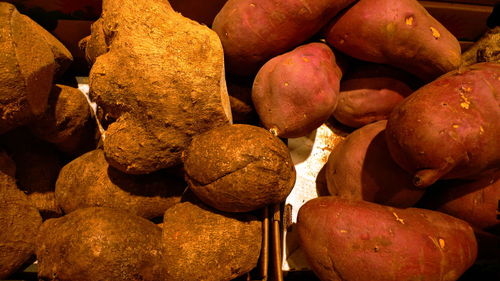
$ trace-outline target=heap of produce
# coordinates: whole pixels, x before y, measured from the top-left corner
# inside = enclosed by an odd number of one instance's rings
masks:
[[[467,53],[462,51],[458,39],[416,0],[236,0],[218,1],[116,0],[103,0],[101,17],[93,22],[90,35],[81,39],[80,45],[88,62],[89,93],[86,98],[71,79],[72,54],[53,36],[11,4],[0,2],[0,123],[0,278],[14,278],[36,259],[38,279],[57,281],[118,280],[163,281],[208,280],[212,281],[261,280],[267,257],[269,208],[278,209],[291,193],[300,175],[295,165],[303,161],[292,156],[287,145],[291,138],[313,140],[322,124],[346,136],[328,152],[319,181],[325,181],[325,194],[302,203],[294,230],[309,267],[321,281],[458,281],[482,262],[500,269],[500,221],[497,215],[500,196],[500,67],[496,52],[497,29],[492,29]],[[485,277],[496,280],[495,272]]]

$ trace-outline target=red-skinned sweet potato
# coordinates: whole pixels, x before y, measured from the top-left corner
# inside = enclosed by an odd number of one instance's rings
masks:
[[[363,64],[347,73],[341,82],[340,87],[340,91],[337,106],[333,114],[336,120],[343,124],[351,127],[358,128],[375,121],[387,119],[393,108],[398,104],[407,96],[414,91],[407,81],[412,79],[407,75],[403,74],[401,71],[386,65],[370,64]]]
[[[418,189],[412,185],[412,175],[402,169],[392,160],[385,141],[385,129],[387,121],[382,120],[363,127],[353,132],[342,142],[334,148],[326,165],[326,182],[330,194],[344,198],[357,200],[361,200],[399,207],[411,207],[423,196],[423,189]]]
[[[339,85],[342,73],[335,60],[335,55],[327,45],[322,43],[309,43],[270,60],[260,69],[256,76],[252,90],[252,100],[258,115],[264,126],[276,136],[287,138],[304,136],[317,128],[328,119],[335,109],[339,90]]]
[[[500,171],[486,176],[479,180],[472,181],[458,180],[441,181],[429,188],[421,202],[418,203],[420,207],[432,209],[443,212],[466,221],[472,225],[480,229],[493,232],[500,236],[500,221],[497,217],[497,210],[500,198]]]
[[[341,10],[355,1],[353,0],[291,0],[285,1],[271,0],[229,0],[215,17],[212,28],[218,33],[223,45],[228,72],[240,75],[246,75],[255,74],[266,61],[297,46],[313,35]]]
[[[327,30],[326,35],[326,41],[340,51],[358,59],[372,62],[389,64],[403,69],[427,81],[458,67],[461,62],[461,50],[458,41],[446,28],[430,15],[417,0],[402,0],[398,1],[386,0],[360,0],[353,6],[335,20]]]
[[[456,71],[451,72],[424,86],[412,94],[394,109],[389,118],[386,133],[389,150],[395,161],[402,167],[414,175],[414,185],[421,187],[427,187],[439,179],[465,178],[477,178],[487,170],[500,168],[500,147],[498,143],[500,136],[500,97],[497,92],[500,87],[500,64],[490,63],[481,63],[462,68]]]
[[[297,226],[301,245],[312,268],[321,280],[378,281],[406,281],[415,280],[438,281],[450,281],[457,280],[463,272],[474,263],[477,253],[477,245],[472,228],[466,222],[442,213],[418,208],[399,209],[363,201],[354,201],[332,197],[320,197],[309,201],[299,209]]]

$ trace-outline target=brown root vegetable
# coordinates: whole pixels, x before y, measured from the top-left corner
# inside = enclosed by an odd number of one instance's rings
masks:
[[[409,82],[405,82],[409,78],[400,71],[385,65],[365,64],[347,73],[340,84],[340,92],[338,96],[338,102],[333,115],[339,122],[350,127],[359,128],[370,123],[381,120],[386,120],[393,108],[403,100],[407,96],[413,92]]]
[[[47,109],[43,115],[30,124],[31,131],[38,137],[46,141],[53,143],[62,151],[71,155],[79,155],[87,151],[95,149],[97,141],[95,137],[96,135],[96,123],[91,114],[91,110],[86,98],[81,91],[76,88],[57,84],[53,86],[49,99]]]
[[[497,90],[500,86],[500,64],[490,63],[481,63],[462,68],[447,74],[417,90],[394,109],[389,118],[386,133],[389,150],[394,160],[402,167],[414,175],[414,185],[421,187],[427,187],[439,179],[447,179],[458,178],[463,179],[480,177],[481,173],[491,169],[500,167],[500,147],[498,143],[500,136],[500,97]]]
[[[271,131],[276,136],[287,138],[304,136],[316,129],[328,119],[334,111],[337,104],[340,80],[343,74],[336,63],[334,52],[324,43],[310,43],[296,48],[291,51],[273,58],[264,64],[257,74],[252,89],[252,100],[258,115],[265,128]]]
[[[309,201],[299,209],[297,225],[301,247],[304,251],[311,267],[321,280],[378,281],[422,280],[435,281],[455,281],[474,263],[477,253],[477,245],[473,230],[466,222],[439,212],[415,208],[399,209],[368,202],[348,200],[335,197],[319,197]]]
[[[95,61],[89,74],[91,99],[96,102],[104,117],[111,123],[107,128],[103,142],[107,161],[115,168],[126,173],[135,174],[145,174],[180,164],[182,151],[186,148],[193,136],[211,129],[231,122],[231,115],[224,74],[223,51],[220,41],[216,33],[208,28],[184,17],[172,10],[167,1],[158,0],[132,1],[106,0],[103,4],[102,16],[92,28],[93,32],[84,45],[89,47],[87,55],[91,61]],[[122,71],[124,64],[135,72]],[[95,59],[92,55],[100,55]]]
[[[33,23],[24,16],[20,14],[12,4],[5,2],[0,2],[0,48],[2,52],[0,59],[0,68],[2,72],[0,79],[0,117],[0,134],[27,123],[34,117],[44,112],[51,87],[56,67],[53,54],[50,46],[44,39],[37,28],[33,28]]]
[[[417,0],[402,0],[398,1],[386,0],[360,0],[335,20],[327,30],[326,41],[340,51],[358,59],[378,63],[389,64],[407,71],[426,81],[431,80],[447,72],[457,68],[461,62],[461,49],[458,41],[446,28],[430,15]]]
[[[20,127],[2,136],[2,143],[8,153],[12,158],[16,166],[15,175],[19,189],[23,191],[28,197],[32,205],[36,207],[44,219],[61,216],[62,212],[54,197],[55,183],[63,164],[63,160],[58,150],[51,144],[37,138],[25,127]]]
[[[0,265],[0,278],[5,279],[18,270],[27,262],[32,261],[35,251],[35,237],[42,220],[38,211],[29,201],[26,195],[18,189],[14,178],[4,173],[0,172]]]
[[[263,128],[241,124],[236,124],[217,128],[195,137],[183,157],[187,181],[191,190],[205,203],[219,210],[230,212],[245,212],[258,209],[268,205],[282,202],[290,192],[295,182],[295,169],[287,147],[284,143]]]
[[[325,175],[329,192],[332,195],[354,200],[363,200],[402,208],[412,206],[422,197],[424,190],[415,188],[412,183],[412,175],[401,168],[392,160],[385,141],[385,130],[387,121],[383,120],[362,127],[348,135],[346,139],[334,148],[327,161]]]
[[[493,62],[500,63],[500,26],[490,29],[478,40],[468,49],[462,54],[462,64],[464,66],[482,62]]]
[[[209,208],[199,203],[184,202],[176,205],[165,212],[163,226],[163,237],[164,263],[166,270],[166,280],[175,281],[194,280],[217,281],[229,281],[248,272],[256,266],[261,251],[262,229],[261,222],[254,217],[247,214],[226,214]]]
[[[66,214],[87,207],[106,207],[118,209],[149,219],[162,216],[167,209],[179,201],[186,186],[182,180],[172,176],[162,170],[148,175],[133,175],[125,174],[109,166],[102,150],[98,149],[86,153],[75,159],[63,167],[57,179],[55,192],[56,200]]]
[[[466,221],[472,225],[480,229],[493,232],[500,236],[500,221],[497,217],[497,211],[500,198],[500,171],[485,176],[481,179],[473,181],[457,180],[451,180],[438,182],[428,189],[425,196],[419,204],[420,207],[436,210],[448,214]]]
[[[86,208],[74,212],[63,217],[45,221],[40,228],[37,238],[38,279],[43,280],[80,281],[112,280],[123,281],[137,280],[150,281],[163,280],[161,265],[162,256],[161,252],[161,229],[151,222],[147,220],[122,211],[106,208]]]
[[[316,33],[332,18],[340,11],[355,1],[351,0],[290,0],[286,1],[250,0],[228,0],[215,18],[212,27],[218,34],[221,39],[224,50],[228,72],[245,76],[255,74],[264,63],[271,58],[288,51],[304,42]]]

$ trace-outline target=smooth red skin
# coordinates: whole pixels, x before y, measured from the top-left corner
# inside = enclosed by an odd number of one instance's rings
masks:
[[[439,182],[431,187],[426,194],[419,205],[424,208],[433,209],[453,216],[461,219],[482,230],[491,231],[500,236],[500,221],[497,217],[497,211],[500,198],[500,170],[495,173],[488,175],[481,179],[474,181],[454,180]]]
[[[255,74],[266,61],[299,45],[315,34],[340,11],[356,0],[229,0],[218,13],[214,20],[212,27],[219,35],[224,49],[226,64],[228,72],[244,76]]]
[[[303,136],[311,132],[322,124],[331,116],[337,104],[337,96],[339,92],[339,85],[342,74],[336,63],[334,53],[325,43],[309,43],[270,60],[260,69],[255,78],[252,90],[252,100],[257,113],[265,128],[269,129],[276,128],[279,136],[286,138]]]
[[[361,0],[337,18],[326,30],[326,41],[340,51],[361,60],[388,64],[405,70],[426,81],[430,81],[440,75],[457,68],[461,61],[461,50],[458,40],[423,8],[416,0]],[[438,31],[440,35],[438,39],[434,37],[431,27]],[[411,24],[407,24],[406,18],[413,17]]]
[[[400,166],[414,175],[414,185],[421,187],[427,187],[439,179],[464,179],[479,178],[483,172],[500,165],[500,147],[498,143],[500,139],[500,93],[500,64],[490,63],[482,63],[463,68],[447,74],[424,86],[412,94],[394,109],[388,120],[386,134],[388,147],[393,158]]]
[[[356,281],[408,281],[412,280],[443,281],[457,280],[475,261],[477,253],[477,245],[472,228],[465,222],[442,213],[418,208],[399,209],[363,201],[353,201],[330,196],[316,198],[309,201],[299,209],[297,226],[301,246],[313,270],[321,280]]]
[[[394,78],[388,77],[368,77],[364,78],[358,78],[348,79],[341,82],[338,104],[333,114],[336,120],[347,126],[358,128],[373,122],[380,120],[384,120],[388,119],[390,113],[395,106],[402,102],[404,98],[413,92],[411,88],[403,82]]]
[[[385,142],[385,129],[387,121],[383,120],[365,126],[353,132],[341,143],[334,148],[327,162],[325,175],[329,194],[348,199],[361,200],[399,207],[411,207],[423,196],[424,190],[415,188],[412,183],[412,176],[397,165],[391,158]]]

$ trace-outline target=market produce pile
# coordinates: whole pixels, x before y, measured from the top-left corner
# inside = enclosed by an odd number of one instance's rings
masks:
[[[347,137],[332,150],[322,175],[329,194],[307,201],[300,210],[295,228],[309,265],[320,280],[364,281],[457,280],[476,264],[485,263],[500,269],[500,220],[497,216],[500,193],[500,62],[495,52],[499,42],[484,39],[463,56],[458,40],[415,0],[228,0],[215,16],[212,26],[203,25],[176,12],[167,0],[103,0],[101,17],[92,24],[91,34],[80,41],[89,64],[89,100],[97,105],[95,113],[85,96],[64,77],[74,58],[56,38],[9,3],[0,2],[0,134],[0,279],[9,278],[37,259],[38,279],[65,281],[126,280],[244,280],[255,269],[264,249],[264,209],[284,202],[295,185],[296,172],[286,139],[309,136],[324,123],[346,133]],[[484,38],[495,38],[494,29]]]

